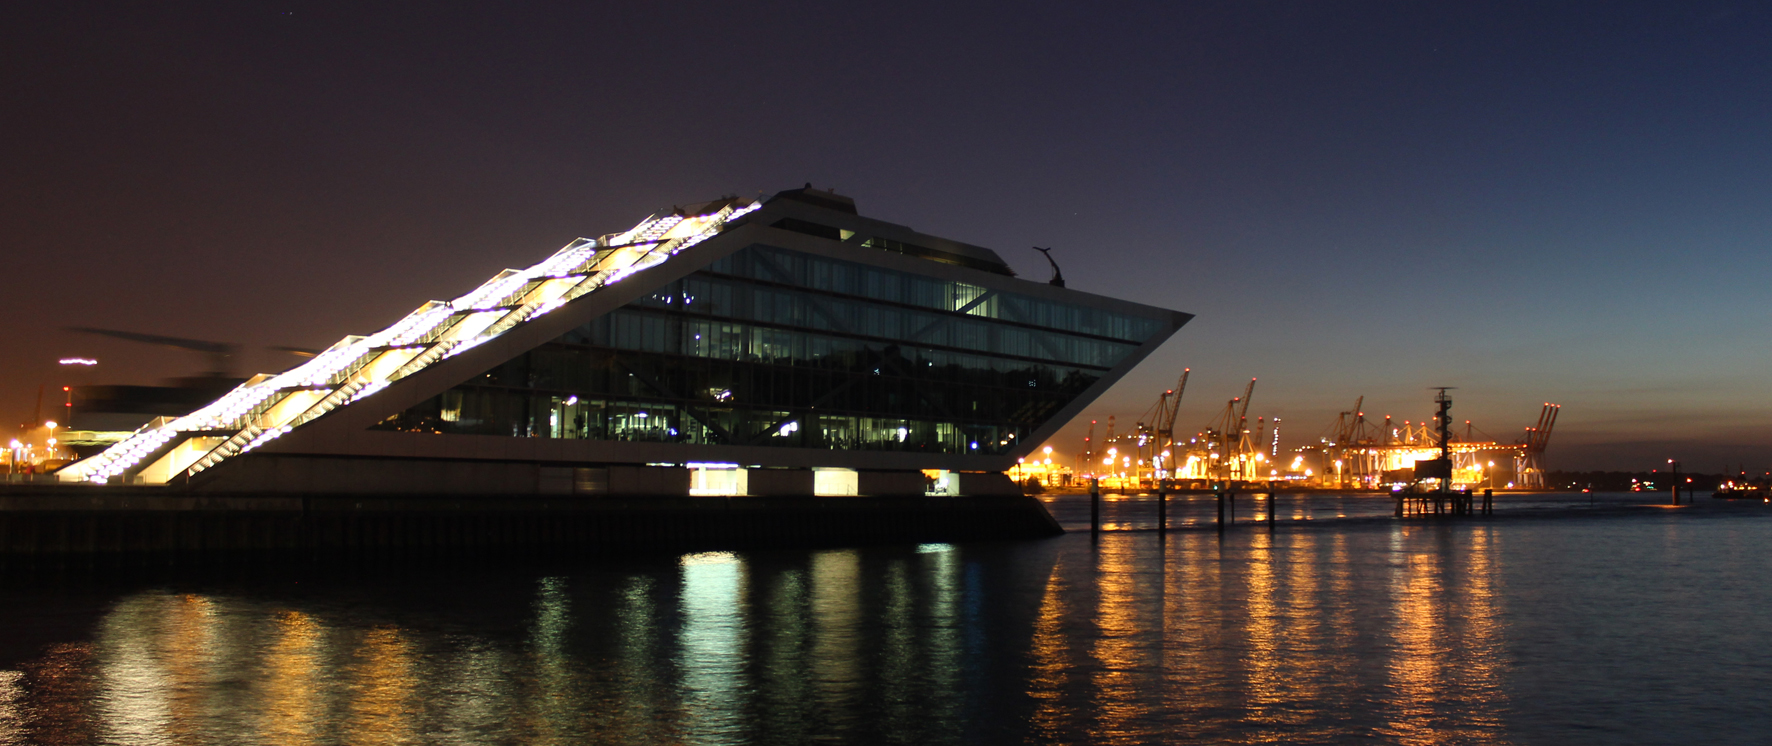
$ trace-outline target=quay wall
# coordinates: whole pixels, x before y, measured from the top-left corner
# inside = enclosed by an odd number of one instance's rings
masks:
[[[775,547],[1036,538],[1063,533],[1039,500],[1023,496],[754,497],[466,495],[229,495],[173,493],[162,489],[84,489],[0,492],[0,556],[40,557],[150,553],[195,556],[261,552],[494,554],[586,556]]]

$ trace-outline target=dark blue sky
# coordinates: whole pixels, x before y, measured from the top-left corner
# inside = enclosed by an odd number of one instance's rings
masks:
[[[1456,416],[1509,440],[1550,400],[1565,405],[1548,461],[1553,468],[1645,468],[1675,455],[1709,471],[1731,461],[1772,468],[1768,333],[1772,165],[1772,11],[1757,3],[1507,3],[821,4],[328,4],[292,2],[197,5],[14,4],[0,11],[0,235],[5,237],[5,355],[0,360],[0,411],[13,423],[29,418],[39,383],[61,384],[55,357],[91,353],[105,361],[90,382],[148,382],[201,368],[197,356],[71,336],[60,327],[83,324],[263,345],[325,346],[343,335],[377,330],[428,298],[456,296],[502,268],[531,264],[574,237],[617,231],[668,205],[817,183],[856,197],[863,213],[996,249],[1028,277],[1046,276],[1032,245],[1054,246],[1072,287],[1196,313],[1198,318],[1087,415],[1135,418],[1186,364],[1195,370],[1181,424],[1202,425],[1253,375],[1262,378],[1250,414],[1285,417],[1287,444],[1313,439],[1362,394],[1369,416],[1427,417],[1431,385],[1459,386]],[[261,349],[245,356],[242,373],[293,363]]]

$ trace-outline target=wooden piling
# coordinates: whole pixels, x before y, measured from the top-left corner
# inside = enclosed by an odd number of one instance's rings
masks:
[[[1090,481],[1091,513],[1091,528],[1092,536],[1098,535],[1101,529],[1100,518],[1100,496],[1099,479],[1096,477],[1091,477]]]

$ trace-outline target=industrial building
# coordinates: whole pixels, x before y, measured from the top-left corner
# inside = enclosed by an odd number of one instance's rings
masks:
[[[996,252],[859,215],[852,199],[808,186],[762,199],[731,198],[659,212],[624,232],[577,240],[528,269],[507,270],[454,301],[430,301],[381,332],[348,338],[281,375],[259,375],[186,416],[158,418],[115,445],[59,472],[64,481],[181,485],[191,490],[236,493],[798,495],[1004,494],[1015,490],[1005,473],[1192,318],[1184,314],[1016,277]]]
[[[1216,483],[1238,483],[1336,490],[1384,490],[1409,488],[1421,479],[1424,466],[1446,459],[1445,472],[1432,477],[1458,488],[1544,489],[1542,459],[1562,407],[1545,402],[1535,425],[1526,427],[1517,442],[1503,442],[1479,433],[1468,419],[1460,429],[1437,413],[1428,421],[1396,423],[1386,415],[1381,425],[1366,418],[1362,396],[1313,442],[1280,451],[1280,418],[1249,420],[1249,407],[1257,380],[1252,378],[1240,396],[1230,399],[1209,424],[1191,436],[1176,433],[1175,424],[1190,372],[1185,369],[1175,387],[1164,391],[1129,432],[1115,434],[1115,417],[1107,417],[1106,436],[1097,444],[1092,420],[1077,459],[1076,474],[1101,478],[1116,488],[1153,488],[1164,483],[1197,488]],[[1435,401],[1451,407],[1444,389]]]

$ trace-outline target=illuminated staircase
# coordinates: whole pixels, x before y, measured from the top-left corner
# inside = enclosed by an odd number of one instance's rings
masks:
[[[110,448],[57,472],[63,481],[164,483],[196,474],[259,447],[330,412],[364,398],[443,359],[457,355],[557,309],[568,302],[652,266],[724,230],[728,222],[761,206],[758,201],[734,200],[716,212],[699,216],[655,215],[626,232],[596,240],[578,239],[527,270],[506,270],[455,301],[430,301],[384,331],[367,336],[349,336],[304,364],[282,374],[256,376],[214,402],[184,417],[157,419]]]

